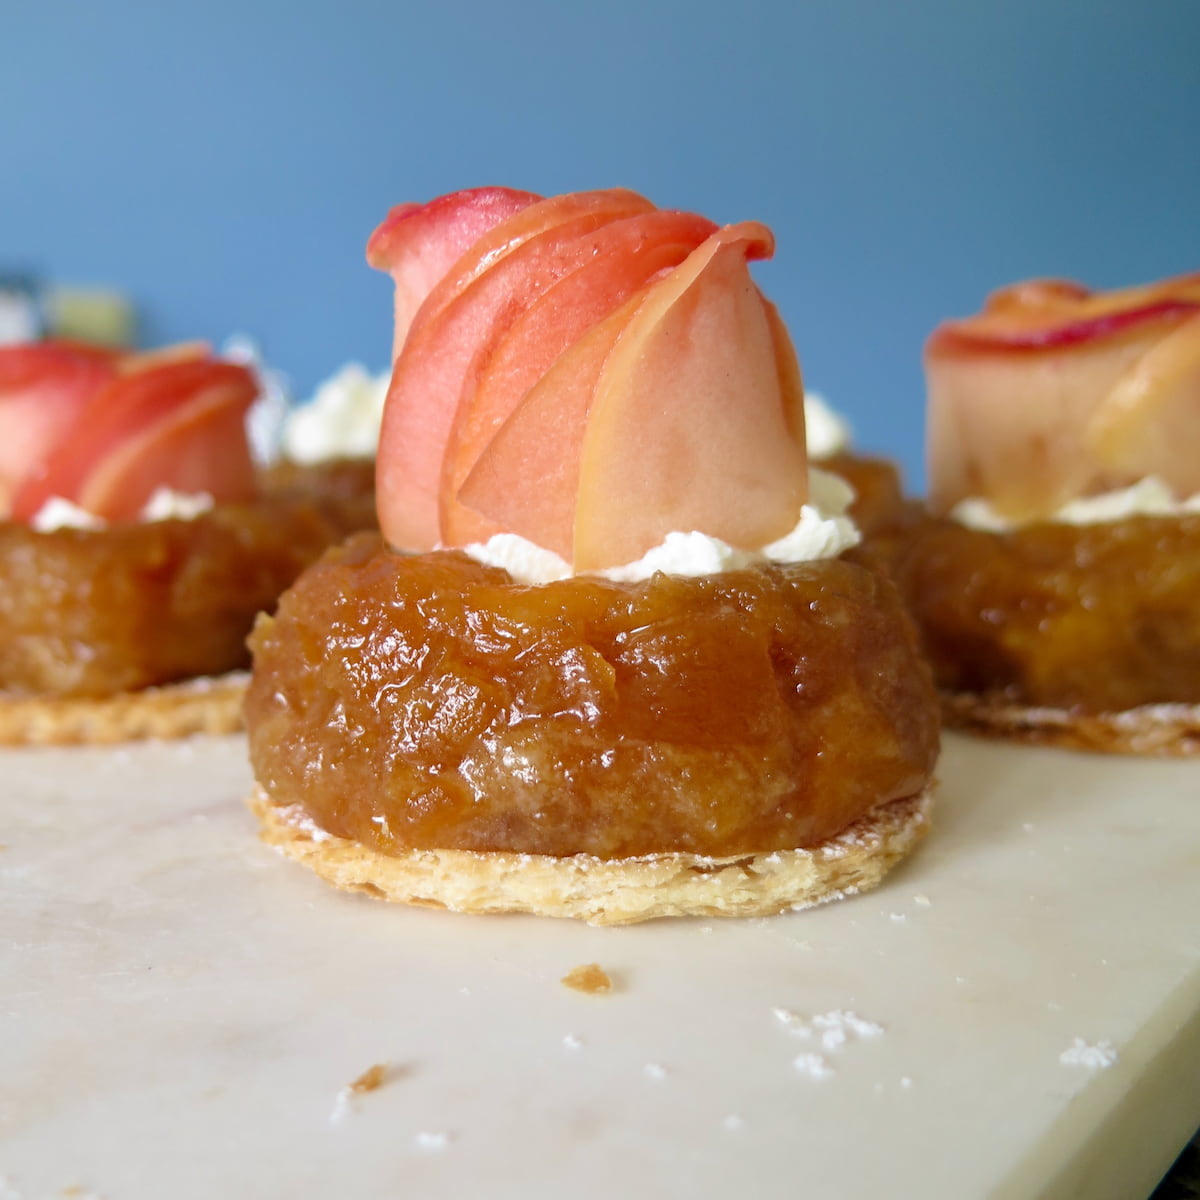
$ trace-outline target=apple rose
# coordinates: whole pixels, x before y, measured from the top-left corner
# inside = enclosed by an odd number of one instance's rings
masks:
[[[671,532],[697,530],[738,547],[757,549],[791,531],[808,494],[802,383],[796,356],[783,323],[752,281],[748,263],[773,253],[773,234],[755,221],[720,228],[696,214],[661,209],[622,188],[546,198],[488,187],[394,209],[369,242],[368,262],[392,275],[396,284],[395,360],[379,445],[377,499],[381,530],[392,545],[414,551],[463,546],[511,532],[554,552],[582,573],[636,560]]]
[[[940,325],[924,351],[929,392],[928,465],[931,508],[942,513],[968,497],[986,498],[997,512],[1015,524],[1049,516],[1073,499],[1124,487],[1150,476],[1160,478],[1180,499],[1200,491],[1200,458],[1194,448],[1200,429],[1200,272],[1138,287],[1098,293],[1064,281],[1031,281],[993,293],[980,314]]]
[[[210,495],[217,502],[245,500],[255,494],[254,470],[244,428],[245,415],[259,388],[247,368],[212,358],[204,345],[189,344],[146,353],[123,353],[67,342],[49,342],[0,347],[0,517],[28,523],[51,498],[61,497],[103,520],[132,520],[159,488]]]

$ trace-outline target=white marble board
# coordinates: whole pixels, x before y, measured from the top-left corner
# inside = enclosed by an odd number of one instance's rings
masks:
[[[111,1200],[282,1198],[721,1196],[840,1198],[1133,1197],[1146,1194],[1200,1121],[1200,762],[1130,761],[983,743],[947,737],[935,830],[918,854],[873,894],[771,920],[662,922],[614,930],[524,917],[478,918],[396,907],[335,892],[259,843],[242,799],[250,781],[240,738],[67,751],[7,750],[0,762],[0,1200],[90,1196]],[[595,961],[614,977],[613,994],[588,997],[559,983],[570,967]],[[342,1089],[376,1062],[389,1064],[379,1089],[347,1099]]]

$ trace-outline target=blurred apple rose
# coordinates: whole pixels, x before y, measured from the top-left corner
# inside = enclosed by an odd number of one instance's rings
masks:
[[[1049,516],[1068,502],[1156,477],[1181,499],[1200,491],[1200,273],[1138,287],[1099,293],[1066,281],[1031,281],[992,294],[980,314],[940,325],[924,350],[928,389],[928,469],[931,507],[944,513],[966,498],[985,498],[997,512],[1015,523]]]

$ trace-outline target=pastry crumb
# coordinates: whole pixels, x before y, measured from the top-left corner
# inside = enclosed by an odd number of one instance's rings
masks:
[[[561,979],[561,983],[570,989],[589,994],[610,993],[613,989],[612,979],[597,963],[590,963],[573,968]]]
[[[387,1062],[380,1062],[369,1067],[350,1083],[340,1089],[336,1096],[329,1119],[331,1124],[339,1124],[352,1110],[354,1100],[358,1097],[379,1089],[388,1080],[391,1064]]]
[[[374,1064],[348,1085],[349,1093],[357,1095],[367,1093],[378,1089],[384,1083],[389,1064],[384,1062]]]

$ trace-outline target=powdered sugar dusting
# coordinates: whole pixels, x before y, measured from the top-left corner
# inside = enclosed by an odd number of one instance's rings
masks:
[[[1059,1061],[1064,1065],[1092,1070],[1107,1069],[1116,1063],[1119,1055],[1110,1041],[1104,1040],[1091,1044],[1077,1036],[1068,1048],[1060,1054]]]
[[[784,1008],[774,1008],[773,1012],[777,1020],[786,1027],[791,1034],[800,1038],[819,1040],[824,1050],[828,1052],[836,1050],[850,1041],[877,1038],[884,1033],[884,1027],[847,1010],[836,1010],[807,1017]]]
[[[833,1069],[822,1055],[815,1053],[802,1053],[793,1060],[793,1064],[797,1071],[815,1080],[821,1080],[831,1077],[834,1073]]]
[[[428,1153],[440,1153],[447,1149],[452,1139],[452,1135],[447,1131],[420,1131],[415,1136],[414,1140],[418,1148]]]

